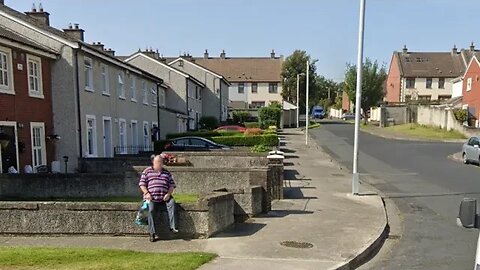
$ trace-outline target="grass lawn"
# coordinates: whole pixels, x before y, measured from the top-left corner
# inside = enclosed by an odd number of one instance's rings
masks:
[[[27,201],[50,201],[73,202],[138,202],[138,203],[142,201],[140,193],[139,196],[131,197],[117,197],[95,198],[62,198],[46,200],[42,199],[24,199]],[[196,203],[199,198],[198,194],[187,194],[177,193],[179,194],[174,194],[174,198],[177,203]]]
[[[439,128],[434,127],[430,127],[416,124],[407,124],[403,125],[392,126],[384,129],[395,133],[408,136],[417,138],[430,139],[465,139],[465,136],[459,132],[453,130],[449,131]]]
[[[215,256],[214,254],[202,253],[148,253],[117,250],[95,249],[71,249],[49,248],[37,248],[23,247],[7,248],[0,248],[0,269],[22,269],[41,270],[45,269],[74,270],[84,269],[95,270],[105,270],[140,269],[145,270],[149,269],[190,270],[196,269],[202,265],[212,260]]]
[[[320,123],[313,123],[309,125],[309,129],[313,129],[318,128],[321,126]]]

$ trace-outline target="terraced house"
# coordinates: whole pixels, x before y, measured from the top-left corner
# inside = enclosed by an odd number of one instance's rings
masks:
[[[57,54],[49,48],[29,40],[5,28],[0,25],[0,173],[5,173],[15,171],[23,173],[25,166],[31,166],[34,171],[54,160],[55,137],[53,127],[51,72],[51,63],[56,60]]]
[[[70,171],[77,169],[78,159],[85,157],[111,157],[115,154],[135,153],[152,149],[152,140],[165,135],[167,130],[162,127],[177,127],[178,120],[186,117],[184,111],[169,108],[166,103],[167,87],[161,79],[139,68],[117,59],[112,49],[106,49],[99,43],[89,44],[84,41],[84,30],[75,24],[60,30],[50,26],[49,21],[50,14],[41,8],[22,13],[1,4],[0,9],[0,24],[10,31],[29,41],[42,45],[58,55],[51,65],[51,84],[53,119],[53,132],[59,139],[55,141],[55,160],[62,160],[64,156],[69,156],[68,167]]]

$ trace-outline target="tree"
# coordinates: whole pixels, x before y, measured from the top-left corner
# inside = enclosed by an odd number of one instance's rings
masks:
[[[310,76],[310,93],[313,93],[314,86],[313,82],[315,81],[316,73],[316,68],[315,64],[318,60],[313,59],[308,55],[306,51],[296,50],[293,54],[287,57],[283,63],[281,77],[282,75],[282,89],[283,87],[282,95],[283,99],[294,104],[296,103],[296,94],[297,78],[297,74],[306,73],[306,62],[309,61],[310,71],[309,78]],[[305,94],[306,84],[305,75],[300,78],[300,107],[305,108]]]
[[[372,62],[368,57],[362,67],[362,91],[361,108],[363,111],[365,122],[367,122],[367,111],[374,106],[378,106],[385,96],[384,85],[387,75],[385,66],[380,67],[376,61]],[[345,75],[344,89],[348,94],[350,101],[354,102],[356,94],[356,89],[357,69],[355,65],[347,64]]]

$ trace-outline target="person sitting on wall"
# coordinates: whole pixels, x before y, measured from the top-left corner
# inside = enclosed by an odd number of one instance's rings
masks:
[[[163,168],[163,160],[162,156],[158,155],[153,158],[152,165],[144,170],[139,181],[139,186],[143,194],[143,199],[149,203],[149,213],[148,222],[150,238],[150,242],[155,242],[157,239],[155,223],[158,219],[160,207],[164,205],[166,206],[168,214],[170,229],[173,233],[178,233],[175,224],[175,202],[172,195],[175,187],[176,187],[173,177],[169,171]]]

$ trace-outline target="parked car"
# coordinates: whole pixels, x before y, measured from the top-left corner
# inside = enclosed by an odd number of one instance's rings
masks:
[[[472,137],[463,145],[462,150],[462,159],[464,164],[473,163],[479,164],[480,166],[480,137]]]
[[[231,150],[232,148],[224,145],[218,144],[210,140],[204,138],[198,137],[182,137],[173,139],[166,143],[164,149],[166,151],[214,151],[227,150]]]
[[[215,131],[230,131],[245,132],[246,130],[246,128],[238,125],[229,125],[227,126],[221,126],[214,130]]]
[[[325,116],[325,112],[323,107],[321,106],[315,106],[312,108],[311,117],[313,119],[323,119]]]

